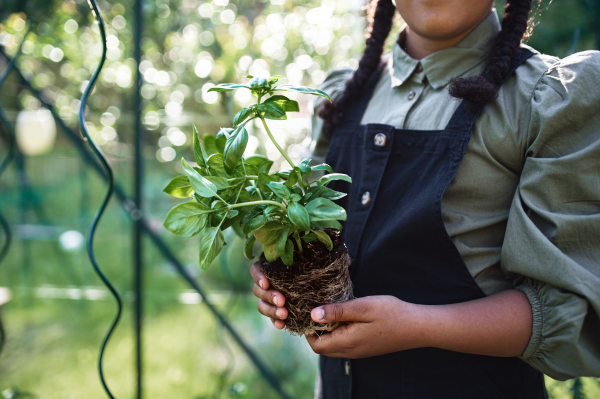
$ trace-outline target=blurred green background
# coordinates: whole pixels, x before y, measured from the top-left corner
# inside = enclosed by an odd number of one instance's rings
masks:
[[[144,0],[141,71],[144,75],[142,122],[148,138],[143,149],[145,166],[144,215],[188,269],[209,291],[207,299],[221,311],[280,379],[285,390],[294,398],[312,398],[317,359],[303,339],[277,331],[256,312],[248,266],[234,237],[207,274],[199,273],[196,240],[177,238],[162,228],[162,216],[178,202],[160,191],[180,171],[179,157],[191,158],[191,124],[195,122],[200,133],[214,133],[251,100],[243,90],[227,97],[206,91],[217,83],[239,81],[244,75],[280,74],[292,83],[317,86],[331,67],[356,66],[363,46],[362,0]],[[0,90],[0,103],[15,126],[23,162],[12,163],[0,178],[0,208],[13,228],[14,240],[8,256],[0,266],[0,286],[9,288],[12,299],[0,309],[9,337],[0,359],[0,398],[104,398],[95,366],[100,345],[116,307],[92,270],[82,241],[107,186],[80,157],[70,141],[13,72]],[[144,398],[273,398],[277,396],[196,295],[148,240],[144,242],[145,299],[144,358]],[[0,45],[13,56],[24,39],[23,52],[16,66],[53,105],[64,122],[78,133],[77,114],[81,94],[102,54],[98,31],[86,0],[1,0],[0,5]],[[108,156],[118,182],[131,197],[133,180],[134,91],[135,69],[133,0],[99,1],[107,25],[108,59],[90,101],[86,119],[94,139]],[[99,228],[96,243],[97,260],[125,299],[125,315],[108,349],[105,368],[109,385],[120,399],[135,395],[134,345],[132,303],[132,225],[129,215],[114,198]],[[545,53],[563,57],[577,51],[598,48],[598,3],[593,0],[542,2],[530,45]],[[291,121],[273,124],[275,136],[296,162],[310,153],[309,99],[298,95],[302,111]],[[546,380],[552,398],[600,398],[599,381],[583,378],[577,383]],[[253,127],[247,151],[265,154],[280,168],[282,161],[274,146],[264,145],[266,135],[257,127]],[[6,157],[6,137],[2,131],[0,158]],[[6,66],[6,60],[0,57],[0,70]]]

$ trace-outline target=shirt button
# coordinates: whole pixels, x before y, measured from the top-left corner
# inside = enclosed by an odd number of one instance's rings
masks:
[[[366,206],[367,205],[371,202],[371,197],[370,192],[366,191],[367,192],[364,192],[361,199],[361,203]]]
[[[346,361],[345,361],[344,365],[345,369],[345,373],[346,375],[350,375],[351,370],[350,365],[350,361],[348,360]]]
[[[419,73],[423,71],[423,68],[421,64],[419,63],[416,68],[417,69],[415,69],[417,73]]]
[[[414,91],[410,91],[407,97],[408,99],[409,100],[415,99],[413,98],[416,96],[416,92]]]
[[[384,147],[387,143],[387,137],[386,135],[382,133],[379,133],[374,136],[374,142],[375,146],[380,147]]]

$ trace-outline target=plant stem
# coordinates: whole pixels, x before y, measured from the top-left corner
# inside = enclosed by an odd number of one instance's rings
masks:
[[[287,213],[287,209],[284,205],[280,203],[275,201],[266,200],[262,200],[260,201],[254,201],[236,204],[229,205],[228,208],[231,209],[239,207],[248,206],[254,206],[264,204],[273,205],[277,206],[281,208]]]
[[[267,133],[274,144],[279,151],[286,160],[290,165],[292,169],[296,166],[295,165],[287,155],[285,152],[279,145],[273,136],[268,127],[265,120],[262,116],[259,116],[265,128]]]

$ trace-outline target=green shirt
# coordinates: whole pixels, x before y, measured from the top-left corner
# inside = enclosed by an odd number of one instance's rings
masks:
[[[537,53],[522,65],[503,85],[495,102],[486,106],[476,123],[462,163],[443,197],[442,210],[445,226],[476,282],[487,295],[514,287],[525,292],[533,309],[532,337],[521,359],[552,377],[561,380],[583,375],[600,377],[600,88],[600,51],[587,51],[562,59]],[[461,101],[449,97],[447,89],[450,78],[480,74],[483,70],[484,58],[500,27],[495,10],[457,46],[434,53],[419,61],[411,58],[396,44],[362,119],[361,124],[382,123],[405,129],[435,130],[444,128]],[[351,69],[335,69],[319,87],[335,98],[343,91],[345,83],[352,73]],[[320,133],[323,120],[315,116],[313,120],[313,158],[324,157],[329,142]],[[315,109],[323,102],[317,100]]]

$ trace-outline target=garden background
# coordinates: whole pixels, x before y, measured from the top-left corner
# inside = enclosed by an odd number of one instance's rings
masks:
[[[225,248],[207,274],[198,271],[196,240],[175,237],[161,226],[165,213],[179,201],[161,192],[170,179],[181,172],[180,157],[192,158],[191,123],[195,123],[200,133],[216,134],[221,126],[229,126],[232,115],[251,100],[246,90],[227,97],[207,90],[220,82],[237,82],[247,75],[282,75],[290,82],[316,87],[331,67],[356,66],[364,43],[361,0],[143,0],[141,12],[136,13],[136,0],[99,1],[106,24],[108,59],[88,103],[86,119],[93,138],[107,155],[126,198],[141,198],[141,212],[130,199],[123,206],[114,197],[98,229],[95,245],[98,262],[125,300],[125,314],[107,350],[105,367],[108,384],[117,398],[273,398],[280,397],[206,305],[213,305],[272,372],[290,398],[312,398],[317,360],[304,340],[276,330],[257,311],[247,262],[235,241]],[[11,58],[22,49],[16,65],[24,80],[13,70],[0,89],[0,103],[15,131],[19,151],[0,177],[0,208],[11,227],[12,243],[0,267],[0,295],[0,311],[8,340],[0,357],[0,397],[54,399],[105,398],[97,373],[98,348],[115,312],[115,303],[90,266],[83,239],[106,190],[106,182],[83,158],[76,142],[81,142],[77,118],[80,97],[99,61],[102,49],[98,28],[86,0],[0,0],[0,49]],[[545,53],[563,57],[578,51],[600,48],[600,2],[589,0],[558,0],[541,4],[530,45]],[[306,96],[297,96],[301,109],[294,119],[273,124],[275,138],[286,147],[294,162],[310,154],[310,114]],[[136,301],[135,254],[135,222],[142,214],[149,230],[168,246],[186,272],[207,291],[203,298],[183,278],[146,233],[141,244],[142,301]],[[546,379],[551,398],[600,398],[600,382],[585,378],[575,381],[560,382]],[[253,126],[247,151],[267,155],[278,167],[284,162],[258,126]],[[142,390],[136,372],[135,303],[142,305]],[[136,96],[135,28],[141,26],[139,105]],[[0,139],[0,160],[8,156],[7,125],[3,123]],[[42,102],[49,103],[66,128],[58,124]],[[9,60],[0,54],[0,75]],[[136,115],[140,115],[141,135],[136,136]],[[6,233],[0,233],[0,246],[6,242]],[[136,137],[141,140],[136,159]]]

